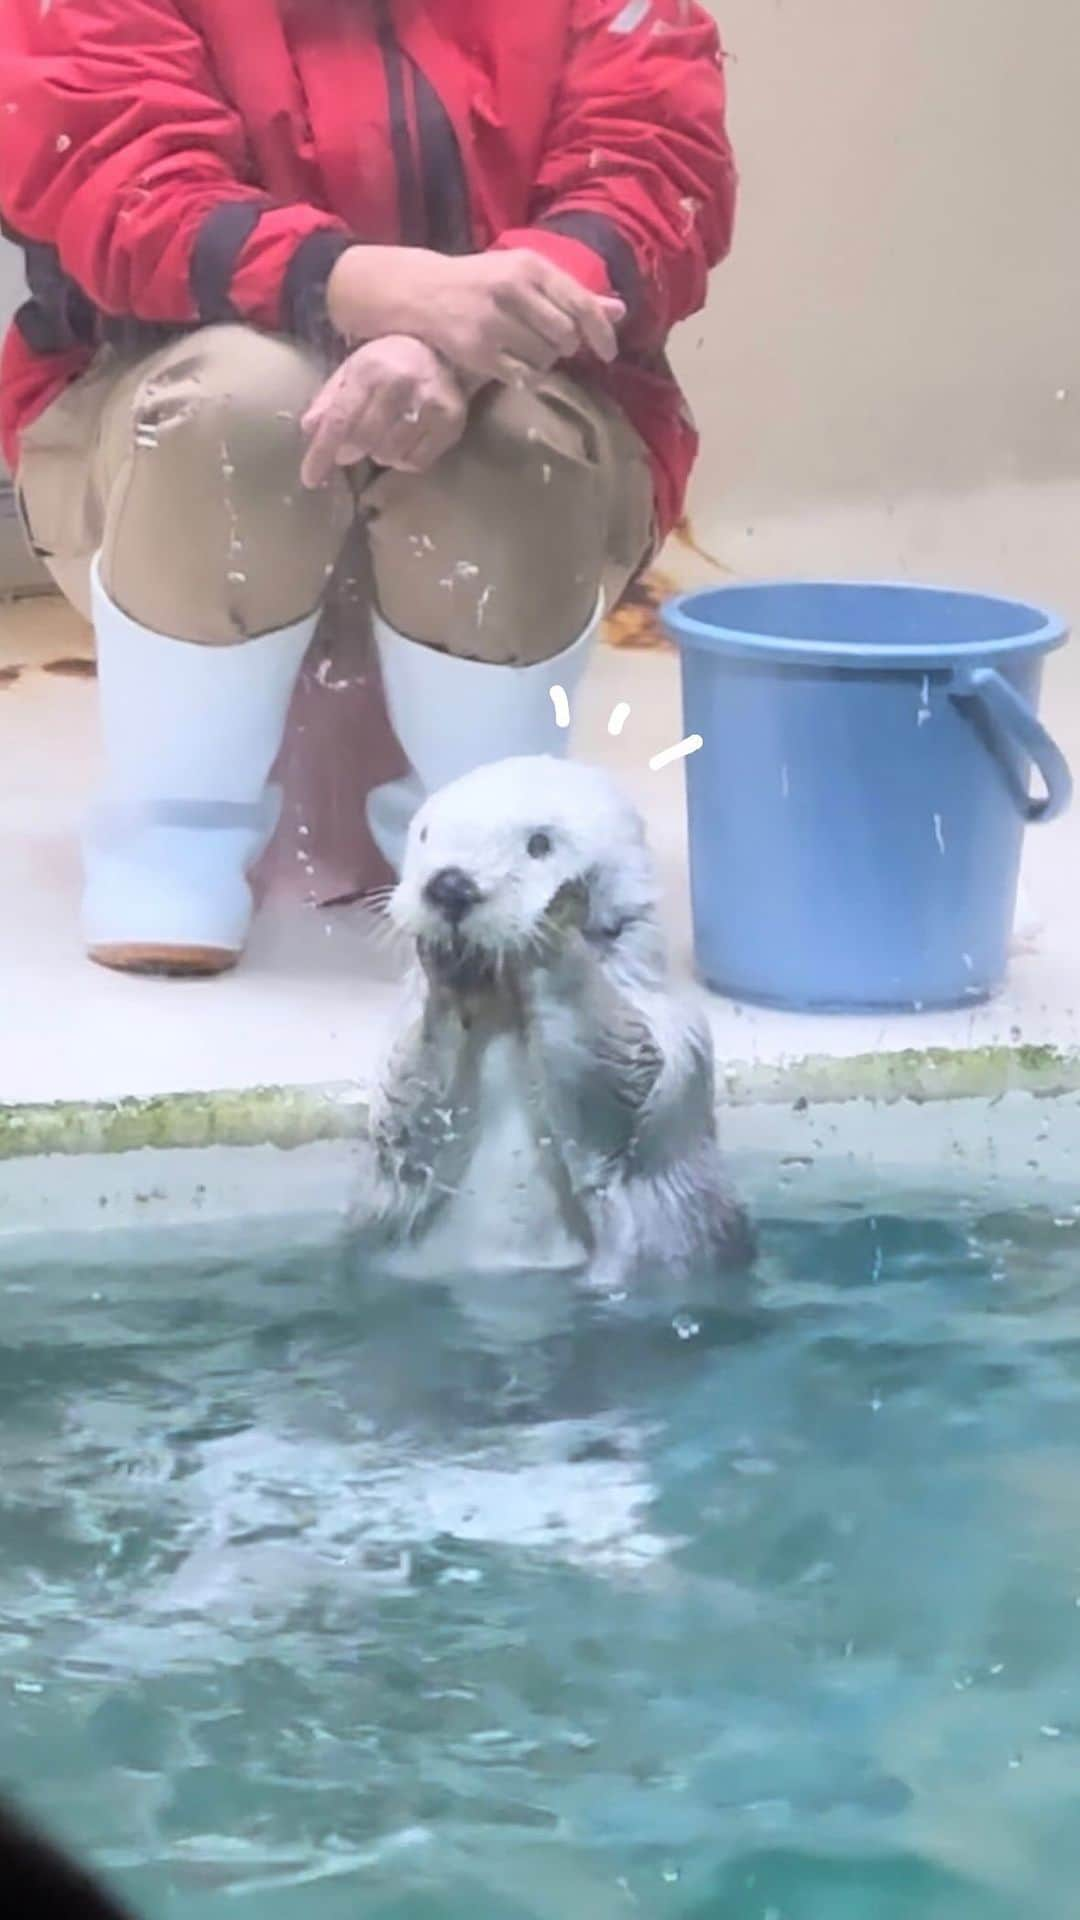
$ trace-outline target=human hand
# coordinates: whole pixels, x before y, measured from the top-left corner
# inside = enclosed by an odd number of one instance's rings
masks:
[[[609,363],[618,353],[617,327],[626,314],[622,301],[592,294],[571,277],[528,248],[449,257],[423,249],[378,249],[382,261],[373,260],[371,249],[352,248],[340,257],[327,284],[331,322],[347,338],[368,337],[380,319],[391,332],[414,335],[433,347],[454,365],[475,378],[519,385],[550,371],[559,362],[587,350]]]
[[[352,353],[324,386],[301,422],[310,442],[300,471],[304,485],[313,489],[325,483],[336,469],[367,461],[403,472],[427,472],[460,438],[467,420],[468,402],[451,370],[430,347],[414,337],[392,336],[370,342]]]

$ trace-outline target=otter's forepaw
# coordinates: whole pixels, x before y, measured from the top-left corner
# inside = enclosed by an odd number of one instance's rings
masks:
[[[587,951],[584,929],[587,920],[589,905],[588,889],[581,881],[571,881],[558,890],[537,925],[535,936],[524,957],[524,969],[529,975],[564,976],[570,978],[579,970]]]
[[[523,982],[532,984],[534,991],[543,987],[549,992],[570,992],[578,986],[591,963],[591,954],[585,935],[578,927],[567,927],[560,930],[541,927],[538,938],[528,952],[526,965],[523,969]]]
[[[493,957],[459,939],[452,939],[446,942],[434,943],[424,941],[418,942],[418,958],[432,986],[446,993],[471,996],[494,991],[497,981],[496,966]]]
[[[587,885],[582,880],[571,880],[559,889],[549,904],[541,923],[544,931],[556,936],[584,931],[589,910],[589,893]]]

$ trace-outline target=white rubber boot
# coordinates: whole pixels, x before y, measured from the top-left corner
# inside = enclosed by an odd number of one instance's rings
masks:
[[[254,907],[247,875],[273,835],[280,807],[280,793],[266,785],[281,744],[294,685],[317,623],[317,614],[280,631],[234,646],[202,646],[144,629],[113,605],[94,566],[92,590],[106,781],[84,831],[83,934],[91,959],[123,971],[211,975],[234,964],[245,944]]]
[[[408,777],[377,788],[368,797],[367,816],[373,839],[391,868],[400,871],[409,824],[426,796],[477,767],[503,758],[530,755],[566,755],[569,730],[559,726],[552,688],[563,689],[570,711],[604,613],[601,599],[587,629],[571,646],[550,660],[521,668],[459,659],[403,637],[376,614],[373,623],[389,719],[413,771]]]

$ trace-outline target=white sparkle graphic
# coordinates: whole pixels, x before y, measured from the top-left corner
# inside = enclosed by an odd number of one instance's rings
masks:
[[[569,700],[565,689],[560,685],[555,684],[550,689],[550,696],[554,710],[556,725],[561,729],[568,729],[571,723],[571,716]]]
[[[678,760],[686,758],[700,750],[704,744],[702,736],[698,734],[692,734],[676,744],[653,756],[649,762],[650,770],[659,771]]]
[[[608,722],[608,733],[613,737],[618,737],[622,732],[631,711],[630,704],[624,701],[617,704],[613,709]]]

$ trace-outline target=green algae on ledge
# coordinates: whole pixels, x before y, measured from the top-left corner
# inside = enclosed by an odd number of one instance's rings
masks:
[[[154,1148],[184,1149],[273,1145],[295,1149],[320,1141],[358,1137],[364,1131],[367,1097],[351,1086],[316,1087],[288,1086],[178,1093],[98,1102],[61,1102],[0,1107],[0,1159],[49,1154],[108,1154]]]
[[[0,1105],[0,1160],[52,1154],[111,1154],[153,1147],[175,1149],[272,1145],[289,1148],[362,1136],[367,1121],[367,1094],[362,1087],[342,1083],[322,1086],[285,1086],[178,1093],[110,1101]],[[1016,1090],[1047,1098],[1080,1090],[1080,1054],[1051,1047],[1020,1044],[969,1049],[917,1048],[844,1057],[820,1054],[778,1064],[732,1063],[718,1074],[718,1103],[723,1108],[805,1101],[812,1105],[862,1100],[885,1104],[997,1097]]]

